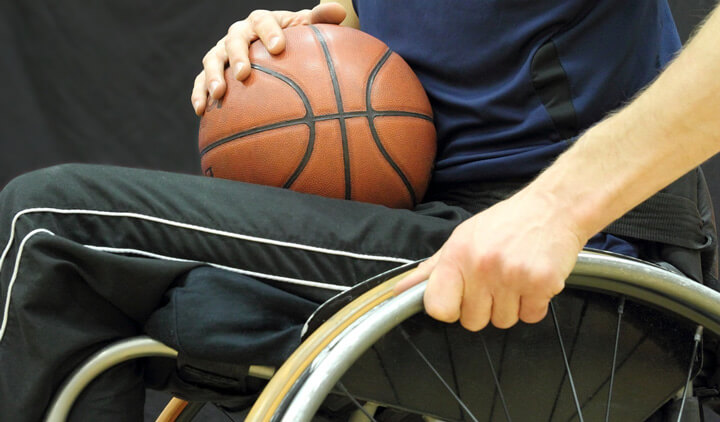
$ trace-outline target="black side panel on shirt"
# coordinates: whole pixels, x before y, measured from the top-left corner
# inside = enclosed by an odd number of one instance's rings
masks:
[[[578,135],[578,125],[576,113],[572,100],[569,81],[567,75],[560,62],[555,44],[552,40],[548,40],[545,44],[540,47],[533,58],[531,68],[533,85],[537,93],[551,118],[556,129],[562,139],[567,139]]]

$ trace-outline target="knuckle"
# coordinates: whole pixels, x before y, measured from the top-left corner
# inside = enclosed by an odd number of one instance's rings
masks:
[[[481,330],[485,327],[480,327],[476,324],[471,323],[461,320],[460,322],[461,326],[467,330],[467,331],[476,332],[477,332]]]
[[[206,53],[202,60],[202,64],[207,68],[211,63],[217,59],[217,55],[215,51],[217,49],[214,47]]]
[[[443,306],[434,302],[429,302],[425,304],[426,311],[428,315],[435,319],[443,322],[452,323],[459,319],[459,315],[457,310],[453,310],[445,306]]]
[[[521,313],[520,320],[521,320],[526,323],[531,324],[537,323],[544,319],[546,312],[544,312],[540,310],[536,310],[532,312],[526,312],[522,314]]]
[[[241,31],[246,24],[246,20],[241,20],[235,22],[228,27],[228,35]]]
[[[257,24],[270,14],[269,13],[268,11],[263,9],[256,9],[249,14],[247,18],[247,21],[253,26],[257,25]]]
[[[469,331],[473,332],[477,332],[483,329],[488,325],[489,321],[476,318],[469,318],[462,316],[460,319],[460,323],[462,327]]]
[[[215,60],[224,61],[226,56],[226,53],[224,44],[224,42],[222,46],[217,46],[213,49],[213,53]]]
[[[529,278],[533,272],[528,268],[526,263],[521,260],[512,259],[510,260],[506,260],[502,262],[502,271],[503,275],[509,279],[514,280],[525,278]]]
[[[488,249],[483,251],[475,258],[476,267],[478,270],[485,271],[502,268],[504,263],[504,259],[501,251],[497,249]]]
[[[249,39],[251,39],[254,32],[251,28],[251,25],[248,21],[244,20],[235,23],[229,28],[225,40],[226,44],[237,42],[243,40],[247,43]]]
[[[288,25],[298,25],[308,23],[311,21],[312,11],[309,9],[304,9],[299,11],[288,16]]]
[[[527,285],[532,289],[552,297],[560,291],[557,289],[562,287],[563,281],[554,269],[550,267],[535,267],[526,280]]]
[[[556,270],[553,266],[545,264],[547,265],[534,265],[533,273],[537,279],[545,281],[551,281],[559,278]]]
[[[522,278],[522,284],[523,290],[528,291],[536,291],[539,289],[543,289],[547,284],[547,279],[543,275],[536,272],[531,272],[526,276]]]
[[[492,322],[493,326],[494,326],[500,329],[506,329],[510,328],[516,324],[518,320],[518,318],[517,317],[513,318],[499,317],[493,317]]]
[[[565,286],[565,280],[561,278],[558,279],[554,281],[556,282],[549,284],[550,291],[549,293],[550,297],[555,296],[561,293],[563,290]]]

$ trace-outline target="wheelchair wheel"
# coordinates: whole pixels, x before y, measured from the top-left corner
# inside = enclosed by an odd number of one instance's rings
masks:
[[[651,264],[607,254],[583,251],[564,291],[554,300],[548,317],[539,324],[521,324],[509,330],[488,329],[472,334],[455,325],[437,323],[422,315],[422,284],[395,298],[391,290],[401,275],[377,287],[352,302],[315,331],[278,370],[248,415],[246,421],[310,421],[336,397],[343,403],[367,403],[431,420],[456,421],[552,420],[557,421],[589,420],[644,421],[673,396],[688,396],[686,387],[701,368],[702,337],[712,342],[720,332],[720,294],[693,281]],[[365,409],[366,421],[376,419]]]

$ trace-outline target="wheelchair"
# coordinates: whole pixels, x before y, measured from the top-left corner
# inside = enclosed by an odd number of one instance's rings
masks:
[[[423,283],[396,297],[391,290],[407,268],[393,271],[359,285],[322,305],[306,324],[302,344],[275,373],[271,368],[250,368],[257,376],[271,378],[245,420],[294,422],[322,420],[379,421],[643,421],[656,416],[661,408],[675,420],[692,422],[703,420],[699,400],[718,396],[715,369],[715,352],[720,334],[720,293],[658,265],[606,252],[586,250],[581,253],[563,292],[553,299],[547,318],[536,324],[519,324],[505,331],[491,327],[474,334],[455,324],[439,323],[422,314]],[[177,352],[145,336],[116,342],[95,354],[70,376],[53,401],[45,420],[51,422],[64,421],[81,390],[99,373],[126,360],[149,356],[175,357]],[[158,421],[191,421],[203,404],[173,398]]]

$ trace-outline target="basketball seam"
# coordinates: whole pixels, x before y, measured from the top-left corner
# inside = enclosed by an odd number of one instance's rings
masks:
[[[294,90],[300,98],[307,112],[303,118],[289,120],[259,127],[235,134],[214,142],[204,148],[200,153],[201,158],[212,149],[239,138],[241,134],[246,136],[274,129],[292,126],[298,124],[304,124],[308,126],[309,130],[308,142],[305,153],[299,164],[284,184],[282,188],[289,188],[298,177],[307,164],[312,154],[314,148],[315,136],[316,131],[314,113],[308,97],[299,85],[290,78],[280,73],[256,64],[251,64],[251,68],[261,71],[284,82]]]
[[[384,147],[377,132],[374,122],[376,115],[371,102],[371,97],[373,85],[375,81],[376,76],[392,54],[392,50],[388,49],[384,55],[379,60],[369,75],[366,85],[366,107],[368,114],[368,122],[372,137],[378,149],[389,164],[398,175],[405,186],[410,196],[411,201],[413,208],[417,203],[417,198],[414,190],[410,182],[407,177],[390,155]]]
[[[314,147],[316,128],[314,116],[314,112],[310,103],[309,99],[302,88],[290,78],[280,73],[253,63],[251,67],[261,71],[271,76],[278,78],[293,88],[300,97],[306,109],[306,114],[302,120],[309,128],[310,132],[306,151],[300,163],[292,174],[284,184],[282,188],[289,188],[299,176],[306,166],[309,161],[313,151]]]
[[[334,65],[326,40],[318,28],[313,25],[309,25],[311,29],[320,43],[326,62],[331,79],[337,106],[337,111],[340,116],[338,120],[340,127],[343,152],[345,191],[345,199],[351,199],[352,193],[349,150],[346,123],[345,123],[343,102],[338,80]]]
[[[298,124],[305,124],[309,129],[308,142],[305,153],[301,161],[283,186],[283,188],[289,188],[295,181],[307,164],[312,154],[314,147],[316,127],[315,126],[316,121],[313,110],[308,97],[299,85],[298,85],[290,78],[280,73],[256,64],[251,64],[251,68],[261,71],[286,83],[297,93],[304,105],[306,110],[306,114],[303,118],[288,120],[250,129],[214,142],[203,149],[200,153],[201,158],[212,149],[231,141],[237,139],[241,136],[246,136],[263,132],[269,130],[285,127],[289,127]]]
[[[200,157],[204,156],[212,150],[226,143],[248,136],[267,131],[301,124],[310,125],[309,121],[304,117],[251,128],[228,136],[220,139],[208,145],[200,151]],[[313,115],[314,122],[337,119],[341,117],[345,119],[358,118],[368,118],[368,112],[365,110],[361,111],[354,111],[339,113],[335,113],[320,115]],[[383,110],[373,112],[376,117],[389,116],[418,118],[433,122],[431,117],[420,113],[397,110]]]

